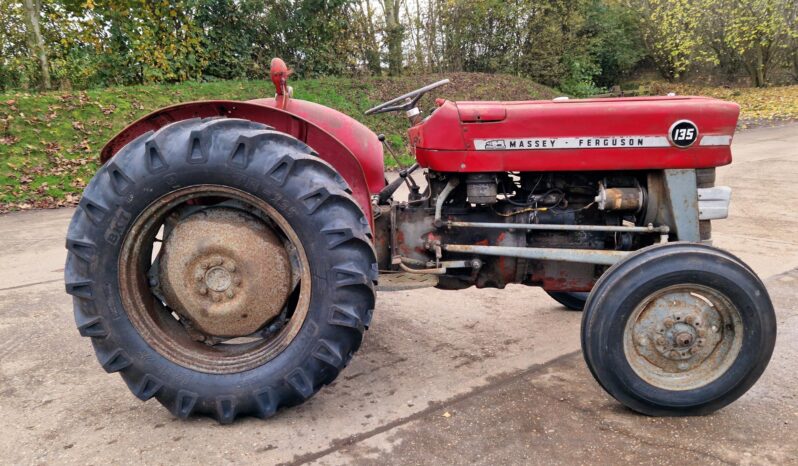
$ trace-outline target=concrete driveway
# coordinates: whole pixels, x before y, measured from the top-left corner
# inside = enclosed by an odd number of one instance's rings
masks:
[[[715,223],[715,243],[742,257],[764,278],[776,304],[780,329],[776,351],[768,371],[750,393],[722,411],[702,418],[660,419],[632,414],[603,393],[584,366],[579,349],[580,314],[564,310],[538,290],[514,285],[504,290],[470,290],[450,292],[431,289],[380,294],[372,326],[358,355],[337,380],[305,405],[281,412],[270,420],[245,419],[226,427],[208,419],[176,420],[154,400],[141,404],[117,376],[103,373],[87,340],[79,337],[72,321],[71,300],[63,291],[64,235],[72,210],[29,212],[0,216],[0,464],[73,463],[197,463],[404,463],[408,464],[453,463],[685,463],[798,464],[798,296],[798,125],[745,131],[734,139],[735,164],[719,169],[719,183],[734,187],[731,219]]]

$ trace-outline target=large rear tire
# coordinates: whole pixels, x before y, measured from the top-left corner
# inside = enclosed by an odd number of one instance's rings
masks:
[[[359,347],[374,307],[377,266],[368,222],[341,176],[303,143],[266,126],[244,120],[223,118],[179,121],[133,140],[99,170],[87,187],[67,232],[66,291],[73,295],[75,320],[81,335],[90,337],[100,363],[107,372],[119,372],[131,391],[142,400],[155,398],[176,416],[209,415],[226,424],[241,416],[269,417],[282,407],[302,403],[335,378]],[[213,222],[254,238],[262,238],[285,248],[283,266],[290,256],[291,277],[271,284],[260,275],[246,276],[253,244],[221,245],[213,232],[193,225],[188,240],[196,250],[190,254],[215,254],[188,272],[198,270],[196,290],[177,279],[170,294],[162,283],[164,261],[180,262],[158,253],[156,244],[168,247],[169,235],[189,219],[196,223],[197,215],[205,215],[205,227]],[[261,297],[289,282],[294,286],[278,317],[271,316],[250,336],[241,335],[255,328],[234,320],[200,322],[204,309],[173,310],[170,296],[179,295],[186,302],[205,299],[209,308],[217,301],[241,299],[232,292],[236,283]],[[224,254],[235,255],[239,263],[221,262]],[[219,219],[233,219],[234,228]],[[201,250],[212,242],[214,251]],[[210,266],[215,272],[202,275]],[[250,318],[246,312],[235,317]],[[221,328],[222,337],[212,333]]]
[[[772,355],[776,336],[775,314],[765,286],[748,266],[727,252],[704,245],[685,243],[671,243],[653,246],[638,251],[612,267],[598,280],[586,303],[582,324],[582,347],[585,361],[599,384],[614,398],[635,411],[653,416],[696,415],[708,414],[729,404],[744,394],[763,373]]]

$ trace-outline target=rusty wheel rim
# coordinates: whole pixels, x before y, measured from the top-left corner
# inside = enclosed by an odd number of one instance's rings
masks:
[[[299,332],[308,313],[311,290],[310,268],[306,254],[296,233],[284,217],[265,201],[240,190],[221,185],[197,185],[173,191],[153,202],[136,218],[124,239],[119,259],[119,285],[122,304],[129,319],[145,342],[169,360],[186,368],[208,373],[232,373],[246,371],[262,365],[271,360],[287,348]],[[225,210],[240,210],[242,214],[260,219],[280,237],[291,256],[291,274],[296,285],[286,306],[288,318],[279,327],[269,321],[265,322],[261,331],[252,335],[212,335],[196,329],[187,316],[177,314],[159,290],[157,282],[149,272],[155,263],[153,251],[159,241],[156,237],[170,219],[180,210],[190,209],[193,214],[208,209],[218,209],[221,204]],[[228,292],[240,284],[241,268],[245,269],[247,264],[218,262],[218,255],[207,260],[201,258],[192,263],[191,274],[204,270],[207,285],[199,284],[195,292],[214,299],[236,299]]]
[[[741,312],[725,295],[714,289],[700,285],[684,284],[668,287],[650,295],[637,306],[627,321],[624,331],[624,350],[627,361],[635,373],[648,383],[658,388],[673,391],[691,390],[704,386],[721,377],[731,366],[739,354],[742,346],[743,328]]]

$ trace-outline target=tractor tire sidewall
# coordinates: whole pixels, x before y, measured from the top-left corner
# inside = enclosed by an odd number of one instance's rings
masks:
[[[706,246],[674,243],[669,247],[657,246],[640,252],[607,271],[596,285],[586,304],[582,328],[583,354],[592,373],[601,386],[614,397],[633,410],[650,415],[698,415],[710,413],[727,405],[741,396],[758,380],[769,362],[775,344],[776,332],[775,314],[765,287],[749,268],[733,256]],[[638,305],[650,295],[666,287],[681,284],[699,284],[718,291],[737,307],[743,324],[742,346],[733,363],[722,375],[702,387],[686,390],[667,390],[651,385],[635,373],[628,361],[624,349],[624,334],[627,322]]]
[[[329,192],[344,192],[341,180],[330,167],[317,159],[314,169],[293,168],[297,173],[288,176],[282,184],[264,175],[279,157],[294,154],[297,159],[307,158],[312,151],[298,141],[277,137],[273,147],[264,150],[269,156],[255,155],[246,166],[229,163],[229,147],[242,134],[255,134],[269,128],[242,120],[228,120],[215,125],[227,126],[214,135],[204,160],[189,161],[184,155],[189,151],[188,136],[208,122],[191,120],[174,129],[170,138],[161,138],[158,149],[169,166],[157,173],[148,168],[141,146],[149,136],[145,135],[131,143],[98,172],[86,190],[85,197],[108,208],[106,223],[93,224],[77,213],[69,230],[91,239],[96,246],[96,259],[89,267],[88,274],[93,284],[93,314],[102,317],[108,331],[106,338],[91,338],[100,361],[121,349],[132,364],[121,370],[121,375],[133,393],[154,396],[174,413],[182,417],[180,402],[187,395],[196,402],[190,411],[224,418],[239,415],[270,415],[280,407],[301,403],[322,386],[332,381],[360,344],[363,328],[330,325],[332,309],[343,304],[358,306],[367,326],[373,307],[374,252],[366,241],[348,246],[351,251],[332,251],[327,237],[319,232],[343,219],[354,219],[364,236],[368,228],[360,209],[353,210],[351,201],[310,211],[300,198],[321,185]],[[124,238],[137,217],[156,200],[176,190],[199,184],[236,188],[268,203],[289,223],[300,241],[310,268],[311,279],[309,308],[303,325],[289,345],[262,366],[241,372],[216,374],[189,369],[163,356],[144,340],[127,316],[120,297],[119,280],[119,258]],[[335,267],[343,261],[353,262],[368,280],[354,289],[338,286]],[[131,181],[135,194],[121,195],[108,187],[108,169],[119,169]],[[340,361],[337,365],[314,357],[319,341],[333,341],[340,352]],[[145,383],[163,385],[154,393],[147,393]]]

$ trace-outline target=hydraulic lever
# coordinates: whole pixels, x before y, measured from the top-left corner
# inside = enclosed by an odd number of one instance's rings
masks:
[[[381,190],[378,196],[379,203],[385,203],[399,187],[403,182],[407,184],[411,192],[410,199],[414,199],[418,198],[420,189],[410,174],[420,166],[416,163],[409,167],[405,168],[401,163],[392,148],[388,143],[384,134],[379,134],[378,139],[384,146],[396,163],[400,168],[399,177]]]

